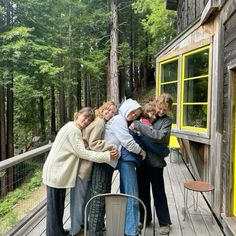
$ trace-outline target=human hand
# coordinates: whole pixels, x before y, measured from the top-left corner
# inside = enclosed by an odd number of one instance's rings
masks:
[[[117,160],[119,157],[119,151],[117,150],[113,150],[115,149],[108,151],[110,152],[110,156],[111,160]]]
[[[146,156],[146,151],[145,151],[142,149],[140,153],[140,154],[142,158],[142,160],[145,160]]]
[[[135,128],[134,123],[135,122],[132,122],[129,127],[130,130],[136,133],[137,133],[138,130]]]

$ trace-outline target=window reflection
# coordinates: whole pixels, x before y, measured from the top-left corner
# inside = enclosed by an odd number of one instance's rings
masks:
[[[165,63],[161,65],[161,82],[163,82],[176,81],[178,77],[178,60],[173,60],[175,61],[172,61]]]
[[[185,78],[198,77],[196,76],[206,75],[208,74],[209,60],[209,49],[207,49],[190,55],[185,57]]]
[[[184,97],[184,102],[207,102],[208,92],[208,77],[204,77],[204,78],[189,80],[185,81],[184,84],[184,92],[185,90]]]
[[[184,105],[183,108],[183,126],[189,126],[201,128],[207,128],[207,105]]]
[[[177,101],[177,84],[175,81],[174,83],[168,84],[163,84],[161,87],[161,93],[165,93],[163,92],[171,94],[174,99],[174,103],[178,102]]]

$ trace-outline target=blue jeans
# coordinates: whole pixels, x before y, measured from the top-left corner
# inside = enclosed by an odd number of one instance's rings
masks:
[[[117,167],[120,173],[120,192],[126,194],[127,194],[138,197],[138,192],[137,177],[135,163],[131,161],[125,161],[120,158]],[[139,204],[137,200],[132,199],[128,199],[126,211],[125,230],[125,234],[130,235],[137,235],[138,231],[137,232],[138,227],[139,217]]]
[[[71,224],[71,228],[70,233],[73,235],[77,234],[80,230],[81,228],[81,224],[84,223],[84,209],[86,202],[86,196],[88,185],[88,181],[83,180],[78,176],[77,175],[76,183],[75,187],[70,189],[70,208]]]

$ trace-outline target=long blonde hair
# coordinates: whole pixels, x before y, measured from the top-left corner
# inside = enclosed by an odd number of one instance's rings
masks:
[[[168,93],[164,93],[159,96],[157,98],[155,102],[156,102],[156,106],[161,106],[165,109],[166,109],[167,112],[170,117],[172,116],[172,112],[170,111],[172,111],[173,97]]]
[[[104,102],[99,108],[95,110],[95,113],[96,117],[104,118],[103,116],[103,112],[104,110],[109,109],[109,107],[113,105],[113,106],[117,107],[117,105],[112,101],[106,101],[108,102]]]

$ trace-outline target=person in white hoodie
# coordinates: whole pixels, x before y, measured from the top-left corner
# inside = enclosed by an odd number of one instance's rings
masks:
[[[120,192],[138,197],[138,191],[136,169],[136,161],[134,158],[139,158],[138,162],[143,159],[145,159],[146,154],[144,150],[136,143],[132,136],[129,132],[128,123],[134,120],[139,117],[142,111],[140,104],[136,101],[132,99],[128,99],[122,103],[119,109],[119,114],[113,117],[110,121],[110,125],[109,136],[113,136],[113,140],[114,139],[118,140],[121,148],[121,156],[119,159],[117,167],[120,173]],[[126,212],[125,230],[124,234],[128,236],[134,236],[138,235],[139,209],[139,205],[137,201],[129,199],[128,202]],[[122,148],[126,148],[129,152],[137,154],[133,159],[122,155]]]
[[[64,205],[66,190],[67,188],[71,188],[75,186],[76,178],[80,173],[79,167],[81,167],[82,163],[81,159],[84,159],[96,162],[101,162],[110,163],[110,161],[118,158],[119,154],[116,150],[101,152],[86,150],[82,137],[81,130],[87,126],[94,118],[94,112],[89,106],[80,110],[77,114],[74,121],[70,121],[61,128],[56,137],[49,154],[44,165],[43,172],[43,182],[46,186],[47,190],[47,211],[46,234],[48,236],[66,236],[69,232],[64,231],[63,224]]]

